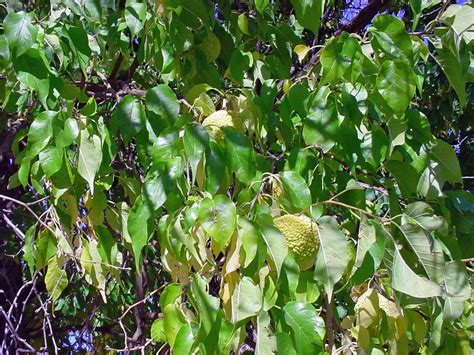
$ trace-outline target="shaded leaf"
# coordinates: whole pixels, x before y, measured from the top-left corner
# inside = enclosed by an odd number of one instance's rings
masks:
[[[349,262],[349,243],[344,234],[340,231],[339,226],[333,217],[325,216],[318,221],[317,226],[320,242],[320,246],[316,260],[314,277],[318,281],[322,283],[328,296],[329,300],[331,300],[334,286],[341,278]]]
[[[293,331],[294,340],[298,354],[312,354],[319,353],[323,351],[324,344],[323,340],[325,335],[325,327],[324,320],[320,317],[318,315],[315,308],[311,304],[300,302],[289,302],[284,306],[285,317],[285,321],[289,324]]]

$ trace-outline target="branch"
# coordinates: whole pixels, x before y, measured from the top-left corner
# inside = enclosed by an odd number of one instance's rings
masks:
[[[130,351],[134,351],[143,350],[149,345],[150,345],[153,340],[154,339],[148,339],[143,345],[130,348],[128,347],[126,347],[122,349],[118,349],[107,346],[106,347],[105,346],[106,350],[117,352],[124,352],[128,353]]]
[[[356,17],[355,17],[348,23],[335,32],[334,36],[339,36],[342,32],[353,33],[357,33],[364,29],[373,19],[384,7],[388,2],[387,0],[372,0],[367,6],[360,11]],[[300,74],[295,76],[297,78],[301,77],[303,72],[310,68],[312,68],[317,64],[319,60],[320,54],[322,50],[318,50],[317,52],[313,54],[304,67]]]
[[[21,241],[24,241],[25,237],[25,236],[21,230],[6,216],[7,215],[3,213],[2,215],[4,220],[6,223],[14,232]]]
[[[18,205],[22,206],[31,213],[34,218],[44,227],[51,231],[54,235],[56,233],[53,229],[40,219],[36,213],[29,207],[32,204],[36,203],[36,201],[32,203],[26,203],[23,202],[8,196],[0,194],[0,199],[2,199],[10,201]]]
[[[342,26],[337,32],[336,30],[335,36],[339,35],[343,32],[353,33],[357,33],[364,29],[372,20],[383,8],[389,2],[384,0],[373,0],[364,8],[359,12],[357,16],[353,18],[350,22]]]
[[[335,349],[335,345],[333,329],[333,318],[334,318],[332,306],[332,302],[329,301],[329,296],[326,296],[326,328],[327,332],[326,335],[328,344],[327,347],[327,351],[330,353],[334,353]]]
[[[119,54],[112,70],[108,78],[109,81],[112,81],[116,76],[121,65],[123,60],[123,56],[122,53],[119,53]]]

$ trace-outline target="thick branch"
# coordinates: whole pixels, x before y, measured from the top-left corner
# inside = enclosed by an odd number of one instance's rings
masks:
[[[353,18],[350,22],[340,28],[335,34],[335,36],[340,35],[342,32],[355,33],[359,32],[365,28],[372,20],[383,8],[388,2],[384,0],[373,0],[364,8],[359,12],[357,16]]]

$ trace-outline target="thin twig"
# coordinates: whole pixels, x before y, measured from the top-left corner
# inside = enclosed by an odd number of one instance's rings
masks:
[[[131,348],[126,347],[121,349],[118,349],[107,346],[105,347],[107,351],[108,350],[118,352],[122,352],[137,351],[145,349],[148,345],[150,345],[153,340],[154,339],[148,339],[145,343],[145,344]]]
[[[162,286],[161,286],[157,289],[153,291],[148,295],[144,298],[142,300],[138,301],[127,308],[126,311],[117,319],[120,321],[135,307],[138,305],[143,303],[147,301],[148,297],[149,298],[161,290],[165,285],[164,283]]]
[[[388,222],[386,218],[382,217],[381,217],[370,212],[368,212],[360,208],[343,203],[338,201],[332,200],[327,200],[323,201],[317,202],[309,206],[308,208],[323,204],[332,204],[354,210],[379,220],[383,222]]]
[[[7,215],[3,213],[2,215],[4,220],[9,227],[10,225],[10,227],[21,241],[23,241],[25,240],[25,236],[21,230],[6,216]]]
[[[0,194],[0,198],[6,200],[10,201],[16,204],[24,207],[27,211],[31,213],[34,218],[44,227],[51,231],[55,235],[55,231],[50,228],[46,223],[41,220],[35,212],[31,209],[29,204],[18,200],[8,196]]]
[[[65,256],[70,257],[71,257],[82,262],[90,263],[94,264],[103,265],[111,268],[117,270],[129,271],[132,269],[128,267],[123,267],[110,264],[98,261],[83,259],[74,255],[75,254],[68,253],[64,253]]]

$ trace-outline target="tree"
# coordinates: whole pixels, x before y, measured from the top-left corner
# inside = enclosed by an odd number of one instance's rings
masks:
[[[469,353],[473,348],[471,287],[473,248],[474,198],[467,190],[472,189],[473,37],[474,6],[435,1],[269,1],[147,0],[9,1],[2,9],[3,26],[0,41],[2,143],[0,153],[1,248],[0,345],[1,352],[24,351],[104,350],[215,354],[245,352],[307,354],[339,352],[396,353]],[[300,254],[309,250],[317,242],[317,253],[303,266]],[[304,237],[307,248],[297,248]]]

